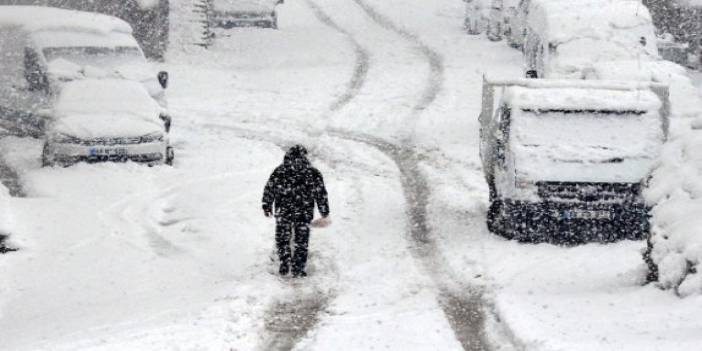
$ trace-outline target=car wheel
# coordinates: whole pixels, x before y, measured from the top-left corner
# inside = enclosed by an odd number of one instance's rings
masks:
[[[171,166],[173,165],[174,160],[175,156],[174,153],[174,149],[170,146],[169,145],[166,149],[166,153],[165,164]]]

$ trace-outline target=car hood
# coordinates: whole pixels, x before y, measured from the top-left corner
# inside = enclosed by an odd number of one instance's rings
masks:
[[[85,139],[131,137],[136,137],[154,133],[164,132],[163,123],[154,116],[149,116],[119,112],[107,112],[105,113],[95,113],[69,114],[58,117],[51,127],[50,134],[63,134],[81,139]]]

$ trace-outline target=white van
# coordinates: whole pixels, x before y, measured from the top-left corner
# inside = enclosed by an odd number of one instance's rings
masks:
[[[0,13],[0,68],[0,122],[5,128],[28,132],[36,127],[36,113],[49,107],[51,95],[55,94],[63,82],[88,78],[113,78],[134,80],[142,83],[152,97],[161,104],[165,105],[164,90],[167,85],[168,76],[166,72],[155,73],[132,34],[132,28],[125,22],[114,17],[99,14],[43,7],[25,6],[2,6]]]
[[[571,1],[531,0],[526,19],[526,33],[524,48],[527,76],[543,78],[569,78],[584,79],[593,74],[593,65],[603,62],[628,61],[636,62],[658,60],[657,39],[649,10],[639,0],[581,0]],[[611,79],[621,79],[614,77],[607,77]]]
[[[642,192],[660,154],[668,133],[670,106],[668,87],[662,84],[625,81],[523,79],[511,81],[485,80],[483,84],[483,103],[480,117],[480,155],[489,192],[488,228],[494,233],[522,241],[577,243],[588,241],[614,241],[622,239],[643,239],[649,230],[648,208],[643,199]]]

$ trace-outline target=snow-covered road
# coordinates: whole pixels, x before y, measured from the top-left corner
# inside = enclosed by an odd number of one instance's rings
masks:
[[[288,1],[280,9],[280,31],[248,29],[218,31],[209,49],[188,45],[192,38],[186,23],[172,21],[174,39],[166,65],[173,78],[169,98],[177,156],[175,166],[149,168],[131,164],[78,165],[67,169],[41,169],[39,158],[41,144],[31,139],[4,138],[0,148],[8,165],[18,173],[26,198],[11,198],[13,241],[22,251],[0,257],[0,350],[52,349],[313,350],[511,350],[640,350],[645,349],[686,350],[700,340],[683,331],[702,328],[692,311],[699,310],[700,300],[676,301],[654,289],[638,287],[639,242],[559,248],[543,245],[518,245],[490,235],[484,226],[486,191],[479,166],[476,140],[482,75],[514,77],[521,75],[521,55],[505,45],[467,36],[461,31],[463,2],[456,0],[306,0]],[[261,190],[270,171],[282,161],[283,149],[298,142],[307,145],[330,190],[333,226],[312,232],[309,277],[302,281],[279,280],[272,259],[274,225],[260,211]],[[189,18],[185,12],[194,1],[172,1],[174,19]],[[672,330],[685,338],[667,339]]]

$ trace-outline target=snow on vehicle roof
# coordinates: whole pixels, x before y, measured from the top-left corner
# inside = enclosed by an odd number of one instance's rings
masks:
[[[523,110],[564,110],[568,111],[581,110],[610,111],[640,111],[645,112],[652,111],[656,113],[661,106],[661,102],[656,94],[649,90],[622,90],[577,88],[573,87],[567,88],[547,89],[515,86],[506,88],[502,99],[510,105]]]
[[[1,6],[0,17],[0,26],[19,27],[29,32],[46,31],[64,31],[87,32],[98,34],[107,34],[115,32],[127,34],[132,34],[132,27],[126,22],[115,17],[96,13],[37,6]]]
[[[38,48],[55,47],[105,47],[109,48],[122,47],[134,47],[139,48],[139,44],[133,36],[127,33],[115,32],[103,34],[99,34],[68,31],[40,31],[34,33],[30,36],[32,41]]]
[[[130,114],[154,118],[158,117],[161,110],[157,102],[150,96],[141,83],[129,80],[113,79],[84,79],[65,83],[62,87],[54,109],[57,115],[62,116],[74,114],[83,114],[113,112]]]
[[[652,19],[649,11],[639,0],[582,0],[568,1],[546,0],[532,0],[528,17],[529,26],[547,37],[543,39],[551,42],[560,43],[579,38],[589,38],[605,40],[611,40],[615,33],[638,27],[652,27]]]

